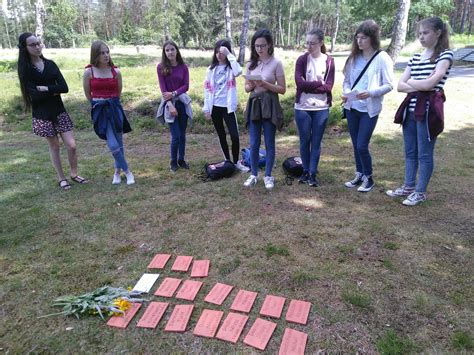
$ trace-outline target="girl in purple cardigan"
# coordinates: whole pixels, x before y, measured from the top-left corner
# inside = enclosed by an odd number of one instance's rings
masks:
[[[329,115],[329,108],[332,102],[332,96],[331,91],[333,86],[335,73],[335,67],[333,58],[326,54],[326,48],[324,44],[324,32],[317,28],[307,33],[306,40],[307,52],[299,57],[296,62],[295,69],[296,96],[295,103],[295,119],[298,129],[300,140],[300,153],[304,171],[298,181],[315,187],[319,185],[316,175],[321,151],[321,141],[325,130]]]
[[[173,99],[188,91],[189,87],[189,71],[181,56],[179,49],[175,42],[171,41],[166,41],[163,45],[162,57],[161,62],[157,67],[158,79],[163,98],[171,115],[175,117],[174,121],[168,124],[170,128],[171,135],[170,162],[170,170],[174,172],[180,167],[185,169],[189,169],[189,165],[185,160],[186,131],[188,118],[186,112],[186,107],[181,101]]]

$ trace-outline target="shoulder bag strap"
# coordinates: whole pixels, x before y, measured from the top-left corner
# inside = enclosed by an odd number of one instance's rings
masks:
[[[376,51],[369,61],[367,63],[355,81],[351,88],[352,91],[354,88],[360,80],[366,71],[373,60],[381,51],[382,50],[377,50],[379,51]]]

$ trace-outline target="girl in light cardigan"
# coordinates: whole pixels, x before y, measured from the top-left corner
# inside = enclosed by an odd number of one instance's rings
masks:
[[[226,124],[232,143],[232,161],[235,165],[238,163],[240,148],[238,125],[237,118],[235,112],[238,106],[236,84],[236,77],[240,75],[243,70],[232,53],[230,42],[224,39],[216,42],[211,66],[207,70],[206,78],[204,84],[204,105],[202,109],[206,119],[211,119],[218,135],[221,148],[226,160],[231,161],[224,123]]]
[[[361,23],[356,31],[352,45],[351,53],[346,62],[343,71],[344,76],[342,97],[344,104],[344,108],[352,141],[356,166],[356,173],[354,179],[345,183],[345,187],[352,188],[358,186],[358,192],[367,192],[372,190],[375,185],[372,175],[372,160],[369,150],[369,143],[380,113],[382,109],[383,96],[393,89],[393,62],[386,52],[380,50],[380,27],[372,20],[368,20]],[[363,69],[373,56],[375,56],[366,71],[352,90],[352,88]],[[355,99],[350,94],[354,90]]]

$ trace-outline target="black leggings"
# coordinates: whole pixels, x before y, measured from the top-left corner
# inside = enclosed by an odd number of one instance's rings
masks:
[[[224,155],[226,160],[230,160],[229,149],[226,138],[226,132],[224,126],[224,120],[225,122],[231,138],[233,162],[236,163],[239,159],[240,147],[238,126],[237,122],[237,118],[234,112],[228,113],[226,107],[213,106],[211,117],[215,128],[218,135],[222,151]]]

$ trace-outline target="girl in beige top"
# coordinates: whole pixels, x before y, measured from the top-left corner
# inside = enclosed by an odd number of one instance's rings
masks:
[[[262,29],[255,32],[251,41],[251,58],[247,66],[245,86],[246,92],[250,93],[246,111],[247,123],[249,127],[250,138],[251,172],[250,177],[244,182],[244,186],[249,187],[254,186],[258,180],[258,163],[262,129],[264,134],[266,153],[266,163],[264,181],[265,187],[269,190],[274,187],[274,178],[271,174],[275,158],[275,140],[276,128],[280,129],[283,123],[283,117],[279,101],[278,94],[284,94],[286,91],[286,85],[282,62],[273,56],[274,49],[272,36],[269,30]]]

